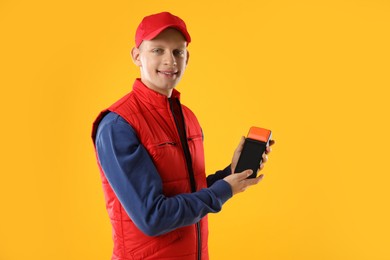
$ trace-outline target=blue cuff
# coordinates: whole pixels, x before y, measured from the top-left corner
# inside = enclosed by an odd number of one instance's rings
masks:
[[[233,196],[232,191],[232,189],[229,183],[224,180],[219,180],[215,182],[210,188],[215,194],[221,204],[222,205]]]

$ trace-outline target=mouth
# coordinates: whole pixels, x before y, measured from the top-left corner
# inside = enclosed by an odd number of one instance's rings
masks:
[[[163,71],[157,70],[158,75],[159,74],[160,74],[164,75],[162,76],[173,77],[179,74],[179,71],[173,71],[169,70]]]

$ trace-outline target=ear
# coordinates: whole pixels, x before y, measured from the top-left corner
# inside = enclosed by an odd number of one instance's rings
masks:
[[[190,54],[188,50],[187,49],[187,53],[186,64],[187,67],[189,59]]]
[[[142,63],[141,65],[140,56],[140,49],[136,47],[134,47],[131,51],[131,55],[132,59],[136,66],[141,67]]]

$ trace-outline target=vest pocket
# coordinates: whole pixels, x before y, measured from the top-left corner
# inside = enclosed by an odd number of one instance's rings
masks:
[[[193,141],[202,140],[203,142],[203,136],[201,135],[194,135],[187,138],[187,140],[188,142]]]
[[[175,230],[166,234],[155,237],[151,237],[151,240],[147,241],[146,243],[132,251],[131,254],[133,255],[133,259],[140,259],[138,260],[144,259],[158,253],[160,250],[164,249],[175,242],[180,239],[180,235],[179,230]]]
[[[167,193],[167,190],[165,184],[169,182],[182,180],[187,178],[187,173],[185,170],[184,161],[184,156],[181,147],[180,143],[171,139],[166,139],[146,147],[149,152],[156,167],[158,173],[160,177],[164,184],[163,186],[164,194],[167,195],[172,193]]]
[[[157,147],[170,146],[176,146],[176,143],[171,141],[166,141],[168,142],[163,142],[157,145]]]

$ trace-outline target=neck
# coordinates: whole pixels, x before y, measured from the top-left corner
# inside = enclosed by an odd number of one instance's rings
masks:
[[[155,87],[153,84],[148,84],[150,83],[141,79],[141,81],[145,86],[154,91],[160,94],[168,97],[169,98],[171,97],[173,90],[174,89],[163,89]]]

